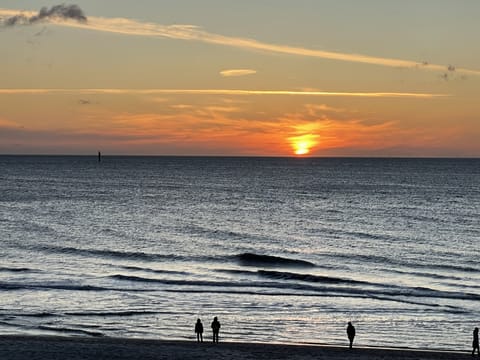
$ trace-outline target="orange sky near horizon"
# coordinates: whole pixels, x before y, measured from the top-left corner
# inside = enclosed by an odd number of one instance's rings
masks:
[[[144,13],[121,0],[115,11],[94,1],[77,1],[88,22],[53,17],[31,25],[7,25],[7,20],[23,9],[26,17],[36,14],[38,2],[26,1],[6,1],[0,10],[0,38],[2,42],[0,98],[0,154],[92,154],[99,150],[107,154],[159,155],[296,156],[419,156],[480,157],[480,104],[477,99],[480,82],[480,51],[472,48],[479,25],[469,14],[480,9],[478,3],[466,1],[465,8],[455,10],[463,16],[442,21],[431,18],[422,22],[429,9],[426,4],[415,6],[404,4],[393,18],[377,18],[374,14],[389,16],[393,3],[368,0],[362,6],[349,0],[312,2],[301,0],[294,9],[289,2],[280,1],[276,9],[252,2],[243,5],[243,17],[251,19],[248,26],[228,6],[234,6],[230,0],[209,9],[208,2],[186,17],[181,6],[145,2]],[[285,28],[279,20],[291,12],[295,12],[294,27]],[[321,8],[326,22],[320,23],[309,14]],[[443,3],[434,11],[446,15],[453,10]],[[452,33],[441,37],[446,21],[452,26]],[[324,32],[335,24],[351,36],[338,31]],[[464,38],[463,44],[447,41],[455,38]],[[411,19],[413,10],[418,18],[418,24]],[[380,35],[374,25],[385,27]],[[195,8],[199,3],[184,1]],[[210,9],[219,17],[207,15]],[[56,4],[46,0],[45,6]]]

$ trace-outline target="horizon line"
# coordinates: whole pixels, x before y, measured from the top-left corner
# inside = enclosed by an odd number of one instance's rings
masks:
[[[150,88],[138,89],[130,88],[79,88],[75,89],[61,88],[0,88],[0,95],[12,95],[31,94],[46,95],[50,94],[95,95],[100,95],[104,94],[113,95],[143,94],[146,95],[161,94],[184,95],[221,95],[244,96],[264,95],[279,96],[300,96],[363,97],[376,97],[399,98],[435,98],[448,97],[452,96],[451,94],[437,93],[394,92],[348,92],[307,90],[303,91],[287,90],[262,90],[228,89],[172,89]]]
[[[476,159],[480,160],[480,155],[464,156],[420,156],[394,155],[390,156],[386,155],[381,156],[350,155],[316,155],[310,156],[300,155],[206,155],[195,155],[193,154],[189,155],[147,154],[106,154],[100,151],[102,158],[107,157],[161,157],[184,158],[283,158],[306,159],[327,158],[350,159]],[[98,151],[93,153],[77,154],[58,154],[38,153],[34,154],[24,153],[0,153],[0,157],[12,156],[17,157],[87,157],[98,158]]]

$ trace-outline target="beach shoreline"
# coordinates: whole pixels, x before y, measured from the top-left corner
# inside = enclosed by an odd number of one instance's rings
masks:
[[[297,344],[221,342],[217,345],[207,341],[200,343],[193,341],[141,339],[102,337],[97,338],[83,337],[38,336],[24,335],[1,335],[0,340],[0,359],[4,360],[83,359],[201,359],[205,358],[250,360],[257,359],[296,359],[300,360],[321,359],[374,359],[413,359],[464,359],[471,354],[467,351],[448,351],[371,347],[365,347],[350,349],[346,347],[318,344],[301,345]]]

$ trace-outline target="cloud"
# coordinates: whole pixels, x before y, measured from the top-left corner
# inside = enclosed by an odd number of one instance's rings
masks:
[[[177,104],[169,106],[174,109],[180,110],[189,109],[193,108],[193,105],[185,104]]]
[[[256,70],[248,69],[227,69],[229,70],[224,70],[220,71],[220,75],[224,77],[234,77],[250,75],[256,74],[257,72]]]
[[[156,103],[165,103],[169,101],[170,101],[170,99],[166,97],[154,97],[149,100]]]
[[[84,17],[86,21],[64,21],[71,18],[65,16],[60,12],[60,16],[55,12],[50,16],[45,16],[41,19],[59,25],[120,34],[194,41],[225,46],[272,53],[309,57],[375,65],[387,67],[421,69],[444,72],[445,66],[431,63],[374,56],[351,53],[337,52],[263,42],[255,39],[226,36],[208,32],[199,27],[192,25],[165,25],[148,22],[142,22],[126,18],[88,17],[88,24],[82,12],[74,12],[77,16],[74,20],[80,20]],[[39,15],[29,12],[25,12],[11,16],[17,12],[10,9],[0,9],[0,18],[5,16],[20,17],[20,20],[3,20],[16,23],[28,20],[27,14],[36,19]],[[480,70],[456,68],[457,72],[465,74],[480,75]],[[51,13],[51,9],[45,12]]]
[[[29,16],[25,13],[17,14],[7,18],[3,21],[4,26],[29,25],[39,22],[53,20],[75,20],[82,23],[87,23],[87,18],[80,7],[76,5],[66,5],[62,4],[53,6],[49,9],[46,7],[42,7],[38,13],[34,15],[31,15],[31,12],[28,12]]]
[[[342,108],[338,108],[329,106],[325,104],[306,104],[305,106],[308,110],[309,115],[310,114],[314,114],[320,111],[322,112],[333,113],[342,113],[347,111],[346,109]]]
[[[458,76],[456,75],[457,69],[455,66],[450,64],[447,68],[446,66],[446,71],[440,75],[440,77],[441,79],[446,81],[453,80],[466,80],[468,76],[464,75]]]
[[[383,155],[407,156],[412,155],[478,155],[480,150],[475,139],[478,134],[469,127],[458,122],[442,126],[435,124],[431,126],[419,123],[412,128],[402,125],[402,119],[384,119],[383,116],[341,109],[324,104],[308,104],[294,108],[292,113],[281,109],[278,115],[265,115],[245,109],[226,106],[222,97],[196,102],[192,107],[182,106],[171,109],[168,105],[147,113],[126,111],[119,112],[108,109],[74,114],[69,122],[63,122],[63,111],[57,115],[62,121],[55,125],[20,117],[21,124],[0,119],[0,152],[7,153],[90,153],[99,149],[106,153],[168,155],[254,155],[279,156],[290,155],[295,151],[310,148],[310,154],[315,156],[336,155],[354,156]],[[476,119],[471,118],[471,124],[475,124]]]
[[[444,73],[440,75],[440,78],[443,80],[447,81],[451,78],[449,78],[449,74],[448,73]]]
[[[153,95],[157,94],[170,95],[224,95],[247,96],[265,95],[276,96],[295,96],[340,97],[391,98],[421,98],[428,99],[446,97],[451,95],[446,94],[424,93],[392,92],[339,92],[317,91],[302,91],[280,90],[255,90],[233,89],[114,89],[110,88],[100,89],[44,89],[38,88],[36,89],[0,89],[0,95],[41,94],[61,94],[84,95],[91,95],[95,94],[102,95],[129,95],[133,94],[140,95]]]

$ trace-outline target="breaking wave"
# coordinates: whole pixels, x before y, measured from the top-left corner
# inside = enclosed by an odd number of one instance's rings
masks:
[[[21,272],[33,272],[37,270],[29,269],[31,268],[19,267],[20,268],[14,267],[0,267],[0,272],[16,272],[14,273]]]
[[[238,289],[242,288],[293,291],[298,295],[305,296],[351,296],[376,299],[385,299],[415,304],[419,303],[405,298],[453,299],[464,300],[480,300],[480,294],[436,290],[424,287],[413,287],[376,283],[362,282],[353,280],[291,273],[284,273],[260,270],[256,273],[251,273],[286,281],[227,281],[177,280],[140,277],[120,274],[111,275],[110,278],[123,281],[169,285],[175,285],[177,289],[167,289],[171,291],[180,291],[180,286],[225,288],[222,291],[236,293],[226,289]],[[307,283],[297,283],[300,278],[304,282],[313,281],[314,285]],[[212,289],[203,289],[207,292],[212,292]],[[325,286],[318,285],[323,282]]]
[[[267,255],[263,255],[252,253],[244,253],[234,256],[240,264],[246,266],[255,266],[274,267],[278,266],[297,267],[315,267],[315,264],[307,261]]]
[[[104,287],[88,285],[75,285],[50,283],[22,283],[4,282],[0,282],[0,291],[19,290],[56,290],[79,291],[93,291],[91,292],[100,291],[126,291],[124,292],[144,291],[137,289],[116,288],[110,287]]]

